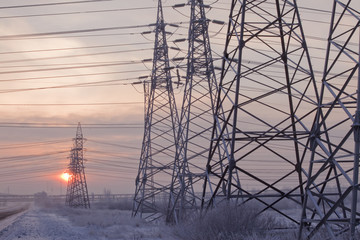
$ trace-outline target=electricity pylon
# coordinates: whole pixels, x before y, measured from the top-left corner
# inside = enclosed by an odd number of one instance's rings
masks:
[[[340,1],[336,0],[333,4],[333,10],[330,23],[330,29],[323,76],[319,106],[316,120],[313,127],[310,142],[312,152],[306,189],[305,202],[302,215],[299,239],[303,236],[310,239],[320,232],[333,239],[344,233],[349,234],[349,239],[357,239],[355,235],[355,227],[360,223],[360,213],[358,204],[359,178],[360,136],[360,51],[360,42],[360,12],[358,1]]]
[[[308,138],[315,116],[319,96],[316,86],[296,1],[265,0],[261,1],[245,0],[241,1],[233,0],[230,13],[218,93],[216,103],[216,109],[208,161],[206,167],[206,178],[204,182],[202,207],[207,208],[231,201],[237,204],[252,202],[260,207],[259,213],[269,210],[294,223],[300,224],[300,215],[303,198],[306,173],[303,168],[304,161],[308,158],[309,143]],[[299,209],[299,216],[294,216],[282,208],[284,203]]]
[[[70,163],[68,169],[69,177],[67,187],[66,201],[66,205],[71,207],[75,207],[90,208],[90,204],[89,200],[85,174],[84,167],[83,148],[83,144],[84,140],[80,123],[79,122],[77,128],[76,137],[72,140],[74,141],[70,156]]]
[[[166,215],[166,205],[168,201],[171,181],[176,150],[176,130],[178,127],[178,119],[171,79],[165,28],[161,0],[158,3],[157,18],[155,30],[155,41],[152,72],[150,85],[147,91],[145,87],[145,108],[146,112],[145,117],[144,135],[137,178],[136,179],[136,187],[134,199],[133,216],[139,216],[148,220],[154,220]]]
[[[180,123],[177,136],[178,140],[178,148],[176,156],[167,216],[167,221],[172,221],[177,222],[186,215],[185,211],[190,208],[193,213],[200,204],[201,196],[197,196],[196,192],[201,193],[203,181],[205,174],[204,166],[206,165],[213,121],[214,105],[214,96],[216,93],[216,81],[208,32],[208,27],[209,21],[205,15],[203,0],[189,0],[190,10],[190,20],[188,40],[187,72],[180,118]]]

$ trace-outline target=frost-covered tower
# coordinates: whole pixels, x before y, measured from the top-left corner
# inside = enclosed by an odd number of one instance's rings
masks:
[[[316,86],[296,1],[266,0],[262,1],[232,0],[221,73],[217,97],[215,119],[208,161],[206,165],[206,178],[204,182],[203,201],[203,208],[215,206],[225,200],[240,204],[252,202],[260,207],[259,214],[268,210],[277,213],[281,217],[296,224],[300,224],[300,214],[293,216],[281,207],[288,203],[302,206],[306,174],[303,167],[304,161],[309,158],[309,147],[308,138],[315,116],[318,99]]]
[[[171,189],[170,194],[170,199],[167,217],[168,222],[172,221],[176,222],[181,218],[186,217],[186,211],[194,212],[200,206],[202,186],[205,175],[205,167],[209,150],[209,145],[213,123],[214,105],[214,97],[216,94],[217,87],[208,32],[209,21],[206,17],[204,8],[205,6],[203,0],[191,0],[188,4],[190,7],[190,21],[188,39],[188,51],[186,71],[186,80],[180,118],[180,123],[177,136],[178,140],[178,148],[175,163]]]
[[[359,235],[356,236],[356,226],[360,224],[359,193],[360,127],[360,23],[360,6],[358,0],[334,0],[333,5],[324,70],[322,81],[320,100],[316,119],[310,139],[311,157],[305,195],[305,203],[303,209],[299,239],[305,236],[307,240],[317,236],[317,234],[328,239],[359,239]]]
[[[176,130],[178,127],[178,119],[171,79],[167,44],[165,26],[161,1],[159,0],[158,4],[157,19],[155,29],[155,42],[153,60],[153,64],[150,83],[145,83],[145,117],[144,134],[137,177],[136,178],[136,187],[134,199],[133,216],[139,216],[148,220],[154,220],[166,215],[166,205],[169,194],[170,185],[173,172],[173,168],[176,151]]]
[[[68,167],[69,179],[68,179],[66,199],[66,205],[71,207],[75,207],[90,208],[90,204],[89,200],[85,174],[84,167],[83,148],[83,144],[84,140],[80,123],[79,122],[77,128],[76,137],[72,140],[74,141],[73,146],[71,150],[70,157],[70,163]]]

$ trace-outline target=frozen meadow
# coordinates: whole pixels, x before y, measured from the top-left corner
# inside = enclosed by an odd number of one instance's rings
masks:
[[[108,240],[112,239],[135,240],[158,240],[162,239],[169,240],[278,240],[297,239],[297,226],[280,220],[273,214],[256,215],[258,209],[254,206],[236,207],[220,207],[206,213],[205,217],[201,218],[197,215],[189,216],[183,223],[176,225],[167,225],[163,222],[150,223],[138,218],[132,218],[130,209],[131,203],[130,199],[120,202],[108,201],[93,203],[91,209],[76,209],[67,207],[61,202],[55,202],[49,199],[42,199],[29,206],[28,210],[0,220],[0,240],[12,240],[16,239],[37,240]],[[17,208],[8,203],[0,209]],[[313,240],[325,239],[325,235],[320,234]],[[347,238],[338,238],[342,240]]]
[[[135,219],[131,217],[131,212],[127,210],[107,209],[94,208],[90,209],[74,209],[63,206],[59,204],[49,203],[45,204],[34,204],[24,213],[17,216],[0,231],[0,240],[24,239],[29,240],[71,240],[84,239],[88,240],[123,239],[130,240],[141,239],[148,240],[167,239],[174,240],[179,239],[172,236],[173,234],[168,226],[162,226],[145,222],[140,219]]]

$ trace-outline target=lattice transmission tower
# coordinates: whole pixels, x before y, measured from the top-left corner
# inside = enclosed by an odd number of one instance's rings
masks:
[[[145,83],[145,112],[146,110],[145,119],[144,134],[138,172],[136,180],[136,187],[134,199],[133,216],[139,216],[148,220],[154,220],[167,215],[166,211],[169,194],[175,156],[176,154],[176,132],[179,122],[172,85],[166,37],[165,26],[161,1],[158,1],[157,19],[155,30],[155,42],[153,60],[153,64],[150,83]]]
[[[305,160],[309,158],[309,144],[308,137],[315,117],[317,104],[319,99],[296,1],[266,0],[262,1],[244,0],[232,0],[220,80],[216,103],[215,119],[206,171],[207,176],[204,185],[202,207],[207,208],[219,205],[222,201],[240,204],[252,202],[260,207],[259,214],[268,210],[279,214],[279,216],[296,224],[300,224],[301,206],[303,201],[306,172],[303,167]],[[299,214],[294,216],[282,207],[284,203],[299,209]]]
[[[303,236],[309,239],[319,233],[326,234],[328,238],[335,239],[342,234],[348,234],[348,239],[356,239],[360,238],[360,233],[356,236],[355,228],[360,222],[359,199],[358,195],[359,191],[360,121],[360,44],[360,6],[359,1],[346,0],[342,1],[334,0],[333,5],[324,70],[322,81],[320,101],[316,120],[312,130],[311,141],[311,149],[312,153],[309,170],[309,176],[306,188],[306,199],[303,210],[299,240]]]
[[[77,128],[76,137],[72,140],[74,141],[73,146],[71,150],[70,157],[70,163],[68,167],[68,171],[69,177],[67,186],[66,203],[67,206],[74,207],[90,208],[90,205],[86,180],[84,166],[84,155],[83,146],[84,140],[82,132],[81,124],[79,122]]]
[[[178,147],[173,176],[172,183],[167,220],[177,222],[180,218],[184,218],[186,214],[185,211],[189,209],[193,212],[200,206],[201,198],[197,193],[201,193],[205,171],[208,153],[212,127],[214,120],[213,116],[214,112],[214,96],[216,93],[216,77],[215,75],[208,31],[209,20],[206,18],[203,0],[190,0],[188,4],[190,7],[190,21],[188,39],[188,50],[186,70],[186,79],[178,132]]]

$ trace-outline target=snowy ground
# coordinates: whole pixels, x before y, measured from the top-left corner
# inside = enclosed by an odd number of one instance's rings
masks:
[[[0,231],[0,240],[24,239],[29,240],[74,240],[78,239],[97,240],[117,239],[136,240],[157,240],[162,239],[177,240],[170,229],[165,226],[160,226],[148,223],[141,220],[131,218],[129,211],[102,209],[93,209],[89,210],[83,209],[71,209],[57,206],[47,207],[34,206],[30,207],[28,211],[14,219],[10,225]]]
[[[114,202],[108,202],[93,204],[91,209],[76,209],[65,207],[63,203],[54,203],[50,201],[45,201],[31,205],[29,209],[0,221],[0,240],[13,240],[17,239],[32,240],[109,240],[117,239],[128,240],[185,240],[206,240],[210,239],[219,240],[272,240],[297,239],[297,235],[298,231],[296,226],[291,226],[270,214],[257,217],[257,209],[253,207],[248,206],[241,208],[218,208],[207,213],[206,218],[200,220],[196,216],[177,226],[170,227],[162,223],[158,224],[145,222],[144,220],[132,218],[130,210],[119,210],[130,207],[123,202],[114,204]],[[8,210],[14,207],[10,204],[3,208]],[[321,234],[316,239],[326,239]],[[295,209],[288,209],[291,212]],[[2,209],[0,206],[0,214]]]

